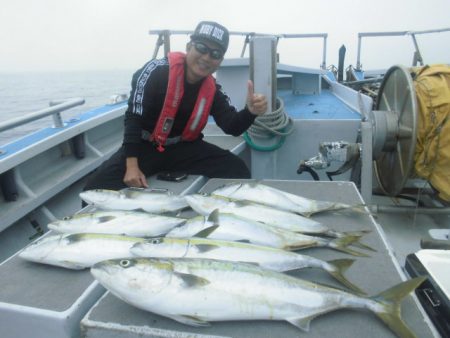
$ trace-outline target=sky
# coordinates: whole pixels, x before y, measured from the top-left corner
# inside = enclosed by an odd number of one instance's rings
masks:
[[[156,38],[148,33],[151,29],[193,30],[200,20],[217,21],[232,31],[283,34],[328,33],[327,52],[327,65],[337,65],[339,47],[344,44],[347,49],[345,66],[356,63],[358,32],[428,30],[450,27],[450,0],[281,0],[272,1],[256,0],[166,0],[162,1],[150,0],[0,0],[0,72],[59,71],[130,69],[138,69],[152,56]],[[398,37],[389,39],[373,38],[363,40],[362,63],[367,68],[385,68],[395,64],[411,65],[413,53],[411,37]],[[279,42],[280,61],[310,67],[319,67],[322,55],[322,41],[317,39],[291,40]],[[450,32],[418,37],[419,46],[427,63],[450,63]],[[238,57],[243,46],[243,38],[232,38],[228,57]],[[188,36],[180,36],[172,40],[173,50],[184,50]]]

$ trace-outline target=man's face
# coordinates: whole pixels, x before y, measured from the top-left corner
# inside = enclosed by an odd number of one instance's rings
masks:
[[[187,46],[186,65],[187,63],[186,76],[188,83],[195,83],[201,80],[207,76],[215,72],[218,68],[223,59],[223,52],[216,43],[207,41],[191,41]]]

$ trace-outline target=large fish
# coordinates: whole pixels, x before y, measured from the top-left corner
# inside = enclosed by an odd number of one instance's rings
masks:
[[[310,321],[317,316],[340,309],[365,309],[373,312],[400,337],[415,337],[413,333],[401,318],[400,301],[424,281],[427,277],[419,277],[399,284],[373,297],[362,297],[345,291],[323,286],[278,272],[265,269],[252,264],[204,259],[177,258],[172,259],[150,258],[105,260],[91,267],[92,275],[105,287],[118,297],[133,306],[165,316],[182,323],[195,326],[208,326],[210,321],[247,320],[285,320],[303,330],[309,330]]]
[[[97,211],[90,213],[82,213],[54,221],[48,224],[49,229],[62,233],[99,233],[116,234],[139,237],[152,237],[164,235],[176,226],[185,222],[185,219],[178,218],[144,212],[134,211]]]
[[[357,206],[336,202],[315,200],[309,199],[274,188],[260,183],[231,183],[218,188],[210,194],[227,197],[234,199],[251,201],[262,204],[307,216],[316,213],[329,210],[335,210],[351,208],[361,208],[361,205]]]
[[[216,209],[219,209],[221,212],[234,214],[242,217],[267,224],[294,232],[298,232],[306,234],[322,235],[341,238],[346,238],[350,236],[360,237],[369,231],[365,230],[347,233],[338,232],[333,230],[321,223],[294,213],[251,202],[235,200],[225,197],[214,195],[191,194],[184,197],[190,207],[198,213],[202,215],[208,215]],[[372,249],[364,244],[358,242],[358,245],[367,249]]]
[[[94,264],[103,260],[133,256],[130,251],[131,247],[138,242],[145,240],[140,238],[106,234],[64,234],[62,235],[51,235],[41,239],[31,244],[25,248],[19,253],[19,257],[30,261],[78,270],[90,267]]]
[[[212,239],[234,241],[245,241],[254,244],[289,250],[297,250],[312,247],[327,247],[357,256],[368,256],[352,249],[346,247],[359,239],[359,236],[349,236],[342,238],[332,239],[306,235],[275,227],[269,225],[232,214],[220,212],[217,208],[208,217],[202,216],[197,216],[187,220],[185,224],[175,228],[165,235],[167,237],[178,238],[201,237],[206,237]]]
[[[161,213],[178,211],[188,206],[184,198],[175,194],[163,192],[148,191],[144,189],[131,188],[127,188],[119,191],[100,189],[89,190],[81,192],[80,196],[83,201],[103,209],[116,210],[141,210],[153,213]]]
[[[136,243],[130,250],[135,256],[142,257],[181,258],[202,258],[254,263],[264,268],[280,272],[306,268],[320,268],[326,271],[332,276],[347,287],[359,293],[365,293],[345,278],[343,274],[355,261],[351,259],[339,259],[327,262],[313,257],[270,247],[238,242],[207,239],[208,238],[175,238],[159,237]]]

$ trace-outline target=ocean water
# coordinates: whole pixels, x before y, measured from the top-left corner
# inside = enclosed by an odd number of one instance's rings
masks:
[[[78,97],[85,98],[85,104],[72,108],[61,113],[63,121],[74,117],[85,111],[109,103],[111,96],[118,94],[129,94],[132,74],[135,70],[113,70],[111,71],[59,72],[37,73],[0,73],[0,123],[21,116],[49,107],[49,102],[53,100],[62,100]],[[40,128],[52,126],[53,122],[52,117],[49,116],[6,131],[0,132],[0,146],[10,142]]]

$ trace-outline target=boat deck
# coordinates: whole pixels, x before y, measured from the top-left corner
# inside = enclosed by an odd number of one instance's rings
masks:
[[[253,321],[213,322],[210,327],[195,328],[187,326],[166,318],[132,307],[108,292],[91,310],[82,321],[82,331],[89,337],[110,337],[120,333],[121,337],[133,337],[137,334],[147,337],[188,337],[299,337],[299,330],[287,322]],[[363,242],[375,248],[377,252],[366,251],[371,257],[355,257],[355,262],[345,275],[370,295],[374,295],[400,282],[404,277],[402,270],[396,261],[381,229],[369,213],[350,211],[317,214],[314,218],[334,229],[341,231],[355,231],[369,228],[372,232],[363,237]],[[394,337],[391,331],[378,319],[372,314],[365,311],[347,310],[343,309],[320,316],[312,321],[307,337],[334,337],[338,331],[341,337],[357,337],[363,331],[365,337]],[[362,199],[352,182],[311,182],[264,180],[263,183],[310,198],[357,204],[362,203]],[[433,337],[432,329],[424,324],[425,319],[413,297],[408,297],[402,304],[402,314],[404,319],[419,337]],[[342,287],[323,272],[311,269],[289,273],[295,276],[337,287]],[[351,257],[349,255],[326,248],[312,248],[299,252],[326,260]],[[200,191],[209,192],[228,181],[212,179]]]
[[[316,120],[361,120],[361,115],[353,110],[336,97],[330,90],[322,90],[320,95],[307,94],[299,95],[293,95],[291,90],[278,90],[278,94],[281,99],[283,99],[285,106],[285,110],[291,118],[297,119]]]

